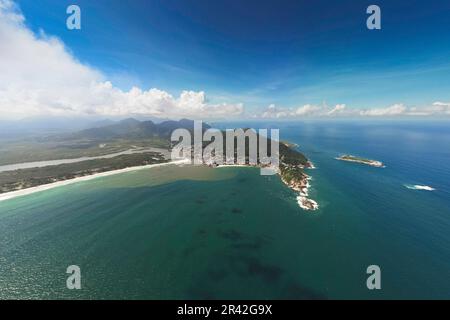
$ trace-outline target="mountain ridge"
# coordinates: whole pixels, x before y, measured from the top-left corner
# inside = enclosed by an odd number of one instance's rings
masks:
[[[194,120],[184,119],[178,120],[167,120],[160,123],[155,123],[150,120],[141,121],[134,118],[128,118],[118,122],[104,126],[90,128],[75,132],[65,136],[66,139],[89,139],[94,140],[117,139],[142,139],[159,137],[157,138],[169,139],[173,131],[180,128],[192,131],[194,128]],[[203,131],[211,127],[207,124],[203,124]]]

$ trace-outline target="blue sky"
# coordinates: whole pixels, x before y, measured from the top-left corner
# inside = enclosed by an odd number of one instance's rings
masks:
[[[156,88],[177,96],[184,90],[205,91],[209,101],[216,103],[243,103],[247,111],[256,112],[272,104],[281,109],[294,108],[305,105],[333,105],[344,104],[349,108],[385,108],[395,104],[403,104],[411,108],[420,108],[439,101],[450,102],[450,1],[319,1],[192,0],[130,1],[110,0],[104,1],[22,0],[17,2],[26,20],[26,26],[37,33],[41,30],[62,40],[75,59],[100,71],[116,87],[125,91],[136,85],[143,89]],[[72,31],[65,27],[66,9],[69,4],[79,4],[82,14],[82,30]],[[366,9],[372,3],[381,7],[382,30],[367,30],[366,25]]]

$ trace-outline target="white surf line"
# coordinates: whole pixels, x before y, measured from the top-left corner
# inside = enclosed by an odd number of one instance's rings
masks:
[[[414,190],[419,190],[432,191],[436,190],[435,188],[425,185],[413,185],[405,184],[404,186],[409,189]]]
[[[115,170],[98,173],[75,178],[42,185],[0,194],[0,202],[14,198],[31,194],[55,188],[72,184],[79,182],[86,181],[94,179],[118,174],[128,172],[146,169],[163,166],[174,164],[177,165],[190,163],[190,159],[183,159],[169,162],[139,166],[131,167]]]

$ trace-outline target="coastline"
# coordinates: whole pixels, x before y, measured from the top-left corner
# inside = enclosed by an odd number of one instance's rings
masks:
[[[305,210],[310,210],[314,211],[320,208],[318,204],[315,200],[309,198],[309,190],[311,186],[309,182],[312,178],[312,177],[304,173],[302,179],[300,179],[300,183],[292,182],[290,183],[285,180],[279,168],[276,172],[280,177],[282,181],[286,186],[295,191],[300,193],[299,194],[296,199],[300,207]],[[222,164],[215,166],[215,168],[236,167],[260,167],[258,166],[251,165],[245,164]],[[315,165],[310,161],[308,161],[307,169],[316,169]]]
[[[286,185],[291,189],[297,192],[299,192],[299,194],[296,199],[300,207],[305,210],[310,210],[314,211],[318,209],[319,209],[319,207],[318,203],[314,200],[309,198],[309,190],[311,186],[312,185],[308,182],[313,178],[305,174],[303,179],[302,179],[300,184],[297,184],[289,183],[284,179],[281,177],[282,182]]]
[[[314,211],[320,208],[318,204],[315,200],[309,198],[309,190],[311,186],[309,182],[313,178],[305,173],[300,181],[300,183],[288,182],[284,179],[279,169],[276,170],[282,181],[287,187],[299,193],[296,199],[300,207],[305,210],[310,210]],[[259,167],[255,166],[246,164],[221,164],[223,165],[218,165],[214,168],[237,167]],[[315,165],[310,161],[308,161],[308,169],[316,169]]]
[[[191,161],[187,159],[179,160],[161,163],[130,167],[126,168],[98,173],[75,178],[42,185],[15,191],[0,194],[0,202],[18,197],[27,195],[68,185],[80,182],[92,180],[97,178],[109,176],[118,174],[128,172],[146,169],[173,164],[178,165],[189,163]]]

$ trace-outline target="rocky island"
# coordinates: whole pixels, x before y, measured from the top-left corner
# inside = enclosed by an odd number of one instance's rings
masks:
[[[383,163],[380,161],[368,159],[363,158],[350,155],[343,155],[335,159],[343,161],[354,162],[364,164],[375,167],[381,167],[381,168],[385,167]]]

